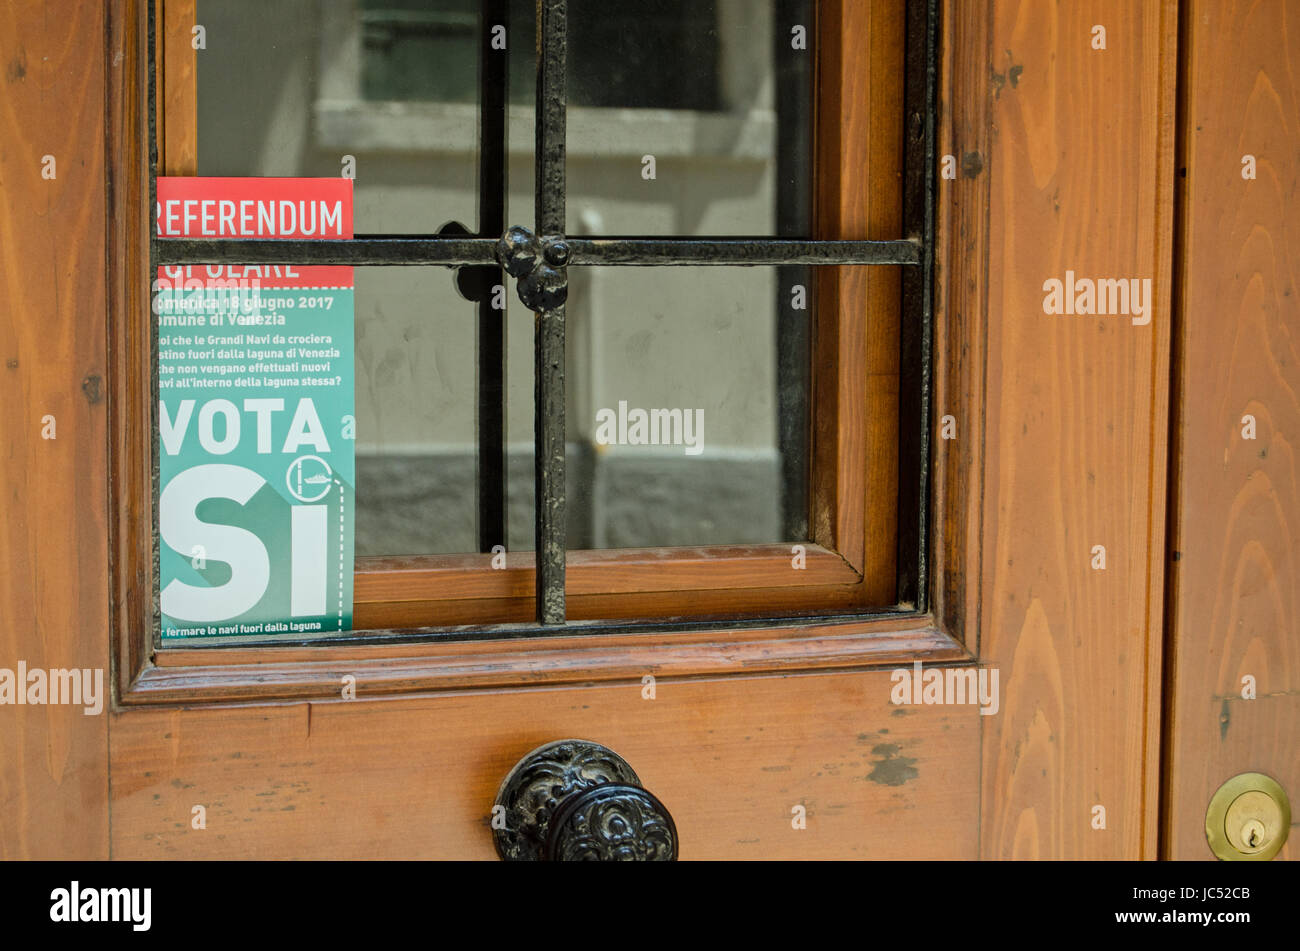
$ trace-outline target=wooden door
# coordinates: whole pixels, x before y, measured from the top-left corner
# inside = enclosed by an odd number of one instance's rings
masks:
[[[1166,832],[1162,854],[1172,858],[1206,857],[1205,805],[1221,785],[1240,773],[1262,773],[1280,783],[1292,803],[1291,836],[1278,857],[1295,858],[1296,789],[1300,787],[1300,717],[1296,689],[1298,667],[1296,525],[1300,504],[1293,445],[1298,422],[1295,342],[1297,326],[1295,218],[1300,208],[1296,155],[1300,91],[1290,79],[1300,37],[1281,6],[1254,10],[1238,4],[1193,3],[1186,30],[1185,136],[1180,161],[1187,171],[1180,204],[1183,247],[1176,284],[1184,316],[1177,338],[1174,486],[1179,504],[1170,525]]]
[[[0,731],[0,853],[17,857],[176,858],[494,858],[490,811],[501,780],[525,752],[552,740],[582,736],[618,751],[674,816],[683,858],[1156,858],[1159,846],[1168,450],[1175,288],[1177,4],[1100,2],[1083,9],[1016,0],[945,0],[940,38],[938,177],[927,610],[865,621],[809,620],[743,627],[700,622],[660,634],[566,632],[560,636],[216,650],[155,650],[137,635],[153,595],[150,576],[124,571],[149,544],[148,461],[137,452],[150,402],[141,250],[147,231],[138,127],[146,73],[139,3],[65,3],[56,17],[8,8],[0,18],[0,55],[7,81],[0,104],[0,233],[5,291],[0,303],[0,484],[0,667],[20,659],[113,670],[114,703],[103,717],[55,706],[4,709],[15,728]],[[842,237],[874,237],[883,224],[852,170],[891,159],[870,153],[871,74],[850,73],[843,97],[846,158],[836,180]],[[897,674],[915,664],[998,672],[997,712],[972,704],[894,703]],[[1049,280],[1150,280],[1142,315],[1048,314]],[[867,336],[849,337],[840,365],[885,403],[899,380]],[[841,60],[859,61],[864,44],[889,59],[889,34],[878,27],[819,34]],[[1178,855],[1195,854],[1198,792],[1168,804]],[[1179,522],[1191,525],[1231,499],[1182,496]],[[838,15],[886,21],[893,4],[844,0]],[[1294,751],[1294,727],[1251,727],[1242,743],[1267,735]],[[879,437],[860,418],[848,439],[862,453]],[[1230,574],[1201,575],[1201,589],[1232,593]],[[1197,416],[1179,413],[1184,441],[1197,431]],[[1209,63],[1224,52],[1207,39],[1197,55]],[[42,176],[44,154],[57,157],[58,177]],[[357,699],[342,699],[340,682],[354,676]],[[57,438],[41,438],[46,415],[57,419]],[[685,595],[660,595],[664,615]],[[899,821],[928,834],[898,836]]]

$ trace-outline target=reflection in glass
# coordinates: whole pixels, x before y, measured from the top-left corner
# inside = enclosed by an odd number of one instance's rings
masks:
[[[455,96],[439,102],[373,102],[375,92],[399,101],[411,87],[402,84],[403,65],[412,55],[407,45],[394,36],[382,69],[374,62],[377,4],[360,0],[282,0],[255,5],[244,0],[198,0],[197,21],[205,26],[207,48],[197,54],[197,174],[207,176],[338,176],[351,168],[355,175],[355,233],[436,233],[444,223],[457,219],[473,231],[476,225],[478,115],[477,110],[477,21],[458,20],[453,47],[461,52],[440,62],[440,73],[453,81]],[[427,7],[454,12],[462,3],[388,2],[393,17]]]

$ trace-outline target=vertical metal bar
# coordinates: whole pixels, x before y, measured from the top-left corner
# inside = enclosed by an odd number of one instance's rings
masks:
[[[776,347],[778,444],[782,471],[782,520],[784,541],[805,541],[808,535],[810,496],[810,456],[809,451],[811,352],[811,267],[799,265],[778,266]],[[776,121],[774,150],[776,157],[776,234],[780,237],[809,238],[811,230],[812,85],[812,51],[791,49],[790,26],[802,25],[815,34],[810,0],[776,0],[773,33]],[[805,309],[795,309],[792,290],[796,285],[805,288]]]
[[[535,324],[535,527],[537,620],[545,626],[565,623],[565,546],[566,526],[565,497],[565,313],[562,305],[537,313]],[[562,236],[565,228],[566,149],[567,0],[537,0],[536,170],[535,225],[538,236]]]
[[[921,240],[921,266],[904,268],[900,395],[898,601],[915,604],[918,610],[926,610],[928,597],[927,548],[929,482],[931,341],[935,168],[935,121],[938,63],[938,0],[907,0],[907,48],[905,68],[905,165],[903,222],[906,235]]]
[[[480,551],[489,552],[495,545],[506,545],[507,493],[505,415],[507,363],[505,311],[494,309],[495,284],[504,284],[504,273],[499,267],[488,269],[495,277],[487,282],[478,301],[477,338],[477,469],[478,539]],[[492,27],[505,26],[509,45],[509,0],[480,0],[478,209],[478,237],[498,238],[504,233],[508,182],[507,119],[509,62],[507,50],[492,48]]]

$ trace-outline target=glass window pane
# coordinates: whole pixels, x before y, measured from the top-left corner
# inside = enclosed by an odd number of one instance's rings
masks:
[[[812,36],[811,3],[805,0],[645,0],[615,6],[595,0],[571,0],[570,9],[567,230],[570,234],[641,235],[810,235],[812,83],[814,48],[791,31],[801,28]]]
[[[207,176],[333,176],[355,167],[355,233],[433,233],[453,219],[476,231],[478,136],[477,0],[281,0],[253,5],[244,0],[198,0],[197,20],[206,30],[206,48],[197,52],[197,174]],[[415,66],[435,61],[441,82],[432,89],[422,84]]]
[[[570,269],[570,290],[567,308],[567,506],[569,547],[594,549],[806,541],[808,433],[808,310],[790,307],[800,286],[806,302],[812,289],[805,268],[670,267],[586,267]],[[518,320],[510,334],[510,431],[514,479],[512,490],[528,493],[509,509],[511,548],[532,549],[532,332]]]
[[[362,0],[361,17],[363,28],[362,65],[362,92],[365,99],[378,101],[415,100],[473,103],[477,102],[478,0]]]
[[[356,556],[477,552],[476,520],[475,341],[477,305],[464,300],[455,290],[452,270],[441,268],[369,267],[355,269],[356,466],[357,474]]]

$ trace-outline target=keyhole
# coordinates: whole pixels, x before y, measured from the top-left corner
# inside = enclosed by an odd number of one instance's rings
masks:
[[[1251,819],[1242,826],[1241,833],[1241,840],[1246,849],[1257,850],[1262,847],[1265,836],[1265,829],[1262,823],[1256,819]]]

